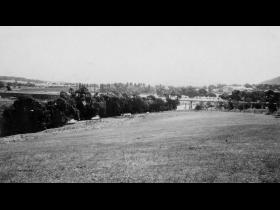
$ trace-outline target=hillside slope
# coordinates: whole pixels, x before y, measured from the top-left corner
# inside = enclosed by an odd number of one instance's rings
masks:
[[[260,83],[261,84],[267,84],[276,85],[280,85],[280,76],[269,80],[267,80]]]
[[[47,81],[38,80],[34,79],[29,79],[22,77],[6,76],[0,76],[0,81],[11,80],[21,81],[35,83],[43,83]]]
[[[279,119],[266,115],[223,112],[161,112],[134,116],[133,118],[104,118],[100,122],[86,121],[75,124],[31,134],[22,134],[0,139],[0,183],[5,182],[113,182],[244,182],[280,182],[280,143],[279,139],[280,131]]]

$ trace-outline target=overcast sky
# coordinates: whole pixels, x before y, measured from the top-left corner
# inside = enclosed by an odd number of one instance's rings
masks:
[[[177,85],[206,85],[218,83],[232,84],[257,83],[280,75],[280,27],[6,27],[0,26],[0,75],[16,76],[53,81],[62,81],[96,83],[123,82],[142,82],[152,84]]]

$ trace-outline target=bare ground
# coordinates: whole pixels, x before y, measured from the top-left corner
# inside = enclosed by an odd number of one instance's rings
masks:
[[[0,182],[280,182],[280,120],[268,115],[244,113],[216,112],[164,112],[138,115],[132,118],[108,118],[97,121],[86,121],[76,124],[32,134],[18,135],[0,139]]]

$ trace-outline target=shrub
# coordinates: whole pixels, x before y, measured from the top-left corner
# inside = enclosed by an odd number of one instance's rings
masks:
[[[197,111],[202,110],[202,106],[199,104],[198,103],[195,107],[196,112]]]
[[[169,110],[175,110],[179,104],[179,100],[178,99],[174,100],[173,100],[169,98],[167,98],[167,105]]]
[[[47,111],[45,106],[34,99],[30,97],[20,97],[15,101],[13,105],[5,109],[3,113],[2,135],[9,135],[23,133],[32,132],[36,132],[47,128],[47,119],[46,115]]]
[[[0,88],[4,88],[5,87],[5,83],[1,81],[0,82]]]
[[[66,124],[68,120],[72,119],[79,120],[88,120],[97,115],[97,114],[101,117],[109,117],[121,115],[123,113],[130,113],[157,112],[175,109],[180,102],[177,100],[172,100],[168,98],[166,102],[159,98],[152,96],[145,98],[140,97],[136,95],[130,97],[124,93],[122,96],[117,96],[113,94],[100,95],[96,94],[92,97],[88,89],[84,87],[80,87],[76,92],[72,88],[69,93],[64,92],[60,92],[60,98],[50,101],[45,104],[41,103],[30,97],[21,97],[15,101],[13,105],[5,109],[3,115],[3,135],[10,135],[20,133],[35,132],[50,128],[62,126]]]
[[[12,90],[10,85],[8,83],[7,87],[6,85],[7,91],[11,91]]]
[[[110,117],[115,116],[117,116],[121,114],[121,102],[119,98],[115,96],[106,96],[104,97],[106,104],[106,116]]]
[[[144,100],[140,97],[138,96],[134,96],[131,101],[132,105],[132,109],[131,113],[142,113],[147,111],[148,109],[148,107]]]
[[[48,122],[48,128],[51,128],[61,126],[67,123],[67,121],[74,118],[74,119],[79,120],[80,118],[80,112],[76,107],[71,104],[70,99],[66,100],[67,99],[61,97],[53,101],[49,101],[46,106],[47,110],[47,119],[49,119]]]

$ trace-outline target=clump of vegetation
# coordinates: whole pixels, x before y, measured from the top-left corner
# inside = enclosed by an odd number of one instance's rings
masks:
[[[203,107],[199,104],[198,103],[195,107],[195,110],[198,111],[203,109]]]
[[[9,84],[6,86],[7,90],[7,91],[11,91],[12,89],[10,85]]]
[[[15,101],[13,105],[5,109],[3,113],[3,119],[2,130],[1,134],[4,136],[21,133],[36,132],[47,128],[48,117],[47,110],[44,104],[40,103],[32,98],[30,97],[21,97]]]
[[[234,90],[231,95],[225,94],[221,95],[221,98],[227,101],[227,104],[224,105],[224,108],[231,110],[235,109],[237,110],[258,109],[263,109],[268,108],[268,113],[271,114],[276,112],[277,111],[277,107],[279,107],[280,101],[280,93],[276,91],[270,90],[262,91],[264,90],[250,91],[244,91]]]
[[[6,136],[16,134],[40,131],[49,128],[53,128],[65,125],[70,119],[81,120],[88,120],[97,115],[101,117],[109,117],[118,116],[124,113],[132,113],[132,114],[148,112],[156,112],[176,109],[179,101],[168,98],[164,102],[162,99],[151,96],[144,98],[137,95],[132,95],[122,94],[118,96],[115,94],[95,94],[93,97],[86,87],[82,86],[77,90],[75,91],[71,89],[67,92],[62,91],[59,98],[43,103],[40,102],[31,97],[21,97],[16,100],[13,105],[5,109],[3,116],[2,135]]]
[[[1,81],[0,82],[0,89],[5,87],[5,83]]]

